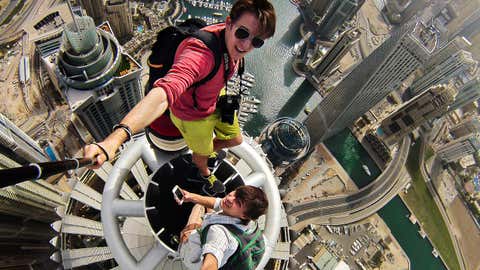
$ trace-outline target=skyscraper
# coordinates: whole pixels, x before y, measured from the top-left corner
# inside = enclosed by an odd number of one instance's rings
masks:
[[[461,137],[475,133],[480,133],[480,119],[478,116],[474,116],[464,120],[451,128],[450,130],[450,134],[451,134],[453,138],[457,139]]]
[[[316,83],[320,82],[324,78],[337,66],[339,62],[343,57],[350,49],[359,39],[360,34],[359,30],[355,28],[344,33],[338,40],[333,47],[331,47],[327,53],[320,59],[321,62],[313,68],[312,73],[312,78]]]
[[[442,47],[437,49],[429,60],[425,64],[424,70],[429,71],[435,68],[436,65],[445,61],[453,55],[458,52],[462,50],[469,51],[472,45],[472,43],[466,38],[462,36],[457,36],[452,40]]]
[[[436,24],[439,25],[447,38],[449,40],[457,36],[464,36],[470,40],[473,44],[477,44],[480,40],[480,30],[478,26],[480,22],[480,6],[478,1],[458,0],[451,0],[441,9],[435,15]],[[480,50],[479,46],[473,46],[470,51],[478,57],[480,54]]]
[[[443,161],[448,162],[452,162],[457,160],[463,157],[474,153],[480,149],[480,134],[476,133],[470,135],[464,136],[460,138],[450,142],[444,145],[437,150],[437,154]]]
[[[330,1],[320,0],[313,0],[309,2],[311,3],[310,4],[309,8],[316,14],[320,16],[324,14],[325,13]]]
[[[421,22],[412,22],[405,25],[396,32],[360,64],[334,89],[329,93],[307,118],[305,122],[311,136],[313,145],[331,136],[352,124],[357,119],[399,86],[412,72],[425,63],[436,47],[437,41],[436,31],[431,27],[427,27]]]
[[[463,106],[480,98],[480,78],[477,77],[467,83],[459,89],[455,101],[450,107],[449,111],[452,111],[462,107]]]
[[[80,3],[82,7],[86,10],[87,15],[94,19],[95,25],[98,25],[105,21],[105,0],[80,0]]]
[[[329,6],[327,8],[325,16],[322,19],[316,30],[319,37],[323,39],[332,39],[337,31],[339,30],[343,23],[351,19],[353,16],[360,8],[364,2],[364,0],[335,0],[330,2]]]
[[[49,224],[58,218],[54,208],[65,204],[62,198],[62,193],[54,186],[42,180],[37,181],[28,181],[12,186],[5,187],[0,189],[0,263],[2,267],[13,269],[55,269],[55,264],[48,259],[53,251],[48,241],[55,235]],[[33,162],[46,162],[48,159],[38,144],[4,116],[0,113],[0,168],[10,168]]]
[[[380,128],[384,141],[388,144],[393,144],[400,141],[403,137],[428,120],[438,117],[446,113],[449,105],[453,102],[456,94],[456,90],[453,86],[443,85],[437,85],[418,95],[399,108],[398,110],[382,121]]]
[[[336,33],[345,22],[351,20],[352,18],[361,7],[366,0],[333,0],[329,1],[319,0],[313,0],[311,1],[299,1],[299,9],[304,19],[305,25],[308,29],[308,30],[313,32],[322,39],[332,39]]]
[[[0,151],[10,159],[16,162],[16,163],[25,164],[32,162],[45,162],[49,161],[45,153],[36,141],[35,141],[18,127],[4,116],[3,114],[0,114]]]
[[[412,96],[418,95],[433,85],[444,83],[448,83],[452,78],[467,70],[472,69],[472,66],[477,65],[477,61],[473,59],[471,53],[466,51],[461,50],[452,55],[448,58],[441,62],[434,63],[430,65],[431,69],[429,70],[425,70],[421,76],[417,77],[415,81],[411,84],[410,91]]]
[[[133,32],[133,24],[132,17],[129,10],[129,0],[107,0],[106,5],[106,15],[108,21],[112,27],[113,32],[118,40],[125,42],[128,38],[132,36]]]
[[[42,180],[33,182],[29,181],[0,189],[0,225],[1,231],[0,244],[1,248],[0,259],[0,265],[8,269],[56,269],[56,264],[49,259],[54,250],[49,241],[55,236],[55,232],[50,228],[50,223],[60,218],[56,212],[56,208],[66,205],[62,198],[62,192],[52,185]],[[3,162],[3,157],[0,158]]]
[[[82,17],[67,25],[64,29],[62,47],[57,58],[57,73],[64,90],[70,107],[79,117],[92,135],[97,140],[102,140],[111,132],[112,126],[118,123],[135,105],[141,99],[142,95],[140,80],[141,66],[132,58],[128,55],[123,53],[118,42],[112,33],[108,23],[103,24],[96,29],[93,20],[89,17]]]

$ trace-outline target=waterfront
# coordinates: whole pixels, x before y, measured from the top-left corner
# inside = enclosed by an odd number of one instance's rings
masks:
[[[250,135],[257,136],[266,125],[281,116],[288,116],[302,120],[306,116],[303,111],[305,107],[312,109],[321,101],[321,97],[305,79],[296,76],[291,67],[293,45],[301,39],[298,29],[301,22],[300,14],[289,1],[273,1],[278,17],[276,33],[261,49],[255,50],[246,57],[246,67],[248,71],[256,76],[256,85],[251,89],[252,94],[262,101],[257,115],[245,125],[245,129]],[[411,269],[418,270],[426,269],[430,270],[445,269],[441,262],[431,254],[432,248],[429,242],[421,238],[418,233],[418,226],[410,223],[406,215],[408,211],[399,198],[397,197],[378,212],[390,228],[393,234],[407,254],[411,261]],[[329,141],[328,147],[356,183],[362,188],[380,174],[380,171],[356,139],[347,130]],[[362,162],[370,168],[371,176],[367,175],[362,168]],[[198,16],[210,15],[211,11],[207,10],[203,13],[196,9]],[[189,13],[194,14],[188,9]]]
[[[388,226],[393,234],[404,250],[410,260],[411,266],[411,270],[421,270],[425,269],[440,270],[447,270],[439,258],[435,258],[432,254],[433,247],[427,239],[422,239],[418,232],[420,229],[417,224],[412,224],[408,218],[410,214],[409,210],[398,196],[397,196],[378,212],[380,216]],[[359,187],[363,187],[375,179],[381,173],[376,166],[374,168],[369,165],[375,163],[368,155],[361,145],[347,128],[343,131],[326,141],[325,144],[342,166],[349,174],[351,178]],[[362,162],[368,165],[372,172],[371,176],[364,174],[360,164]]]
[[[430,242],[426,239],[420,238],[420,234],[418,232],[420,229],[417,224],[412,224],[408,218],[410,212],[398,195],[394,199],[389,202],[386,206],[381,209],[378,213],[389,227],[395,237],[409,257],[411,264],[411,270],[418,270],[428,269],[437,270],[446,270],[446,268],[441,261],[440,258],[433,257],[432,252],[433,248]]]
[[[353,135],[352,137],[349,129],[346,129],[331,138],[326,140],[325,144],[329,150],[337,159],[344,169],[355,182],[355,183],[359,189],[364,187],[370,183],[371,179],[375,179],[382,172],[371,158],[363,159],[368,155],[366,151]],[[371,173],[369,177],[361,166],[366,165]],[[342,143],[336,143],[338,142],[344,142]]]

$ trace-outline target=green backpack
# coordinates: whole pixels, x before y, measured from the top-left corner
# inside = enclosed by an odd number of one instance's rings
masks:
[[[238,246],[235,252],[219,270],[254,270],[260,261],[265,250],[265,243],[262,235],[263,231],[257,227],[253,232],[249,233],[245,232],[232,224],[218,224],[225,227],[238,242]],[[205,226],[205,228],[199,231],[200,234],[201,246],[205,244],[207,238],[208,230],[212,224]]]

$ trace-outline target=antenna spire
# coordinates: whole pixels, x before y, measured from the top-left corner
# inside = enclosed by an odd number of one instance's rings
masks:
[[[65,1],[67,2],[68,8],[70,12],[74,23],[75,31],[78,32],[80,31],[80,28],[77,21],[76,22],[75,14],[73,12],[72,7],[70,1],[70,0]]]

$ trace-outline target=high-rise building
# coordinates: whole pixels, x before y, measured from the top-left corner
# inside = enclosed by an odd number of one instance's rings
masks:
[[[359,30],[355,28],[344,33],[338,40],[320,60],[320,63],[314,67],[310,66],[311,71],[312,75],[311,74],[312,79],[315,83],[319,83],[321,81],[331,72],[338,66],[339,62],[349,51],[351,47],[358,42],[360,35]]]
[[[419,76],[416,79],[411,85],[410,90],[412,96],[418,95],[433,85],[445,83],[449,83],[452,78],[460,74],[465,71],[472,69],[472,66],[479,64],[474,60],[470,52],[465,51],[461,50],[452,55],[448,58],[441,62],[439,62],[430,65],[431,69],[430,70],[426,70]]]
[[[429,0],[387,0],[385,7],[385,12],[390,22],[395,24],[399,24],[404,23],[411,19],[414,16],[425,10],[429,3]]]
[[[0,114],[0,151],[11,159],[18,163],[23,164],[27,164],[33,162],[45,162],[49,161],[48,157],[36,141],[35,141],[18,127],[4,116],[3,114]]]
[[[49,242],[54,235],[54,231],[50,227],[50,223],[58,219],[55,208],[65,204],[60,191],[52,185],[42,180],[28,181],[12,186],[5,187],[0,189],[0,264],[2,268],[13,269],[55,269],[55,265],[49,258],[53,250]],[[47,157],[36,142],[17,127],[4,116],[0,114],[0,169],[18,167],[22,164],[48,161]]]
[[[448,143],[440,147],[437,151],[437,155],[444,161],[448,163],[449,162],[457,161],[459,159],[463,157],[474,153],[480,149],[480,134],[476,133],[470,135],[464,136]]]
[[[330,2],[325,15],[318,26],[316,30],[319,37],[323,39],[332,39],[337,31],[339,30],[343,23],[349,20],[353,17],[363,4],[365,0],[335,0]]]
[[[107,19],[112,28],[113,32],[118,40],[120,40],[122,43],[126,41],[132,36],[133,32],[133,25],[132,16],[129,9],[129,0],[106,0],[106,13]]]
[[[382,122],[380,126],[379,133],[383,137],[385,142],[390,145],[400,141],[403,137],[427,121],[437,117],[441,116],[447,112],[449,105],[455,100],[456,91],[454,87],[450,85],[438,85],[432,87],[410,100],[384,120]]]
[[[471,117],[469,116],[477,115],[479,110],[478,101],[474,101],[470,103],[468,103],[460,108],[462,113],[462,116],[466,118]]]
[[[300,1],[298,7],[304,19],[305,25],[308,30],[314,32],[319,37],[323,39],[332,39],[334,36],[345,22],[351,20],[352,18],[361,7],[366,0],[333,0],[329,1],[319,0],[314,0],[310,1]]]
[[[478,116],[474,116],[464,120],[451,128],[450,130],[450,134],[451,134],[453,138],[457,139],[461,137],[475,133],[480,133],[480,119]]]
[[[105,0],[80,0],[80,5],[84,8],[86,12],[89,17],[93,18],[95,25],[98,25],[105,21]]]
[[[33,182],[29,181],[0,189],[0,226],[1,230],[0,245],[0,264],[7,269],[57,269],[56,263],[50,260],[50,256],[55,251],[49,241],[57,234],[49,227],[52,222],[59,219],[55,209],[66,205],[62,198],[62,192],[52,185],[42,180]],[[3,162],[4,156],[0,155]]]
[[[316,14],[319,16],[321,16],[325,13],[330,1],[320,0],[311,0],[309,5],[309,9],[310,9]]]
[[[480,40],[480,32],[478,25],[480,22],[480,4],[478,1],[460,0],[451,0],[440,10],[435,15],[434,19],[437,25],[442,28],[442,31],[445,32],[447,39],[449,40],[457,36],[464,36],[470,40],[473,44],[477,44]],[[477,46],[473,46],[470,51],[476,56],[480,56],[480,48]]]
[[[260,142],[263,150],[267,155],[273,166],[283,166],[294,162],[301,158],[308,152],[310,140],[306,128],[302,123],[290,118],[280,118],[268,125],[259,137]]]
[[[464,85],[459,89],[455,101],[450,107],[449,111],[452,111],[462,107],[467,104],[472,102],[480,98],[480,78],[477,77]]]
[[[437,41],[436,31],[420,22],[412,22],[405,25],[392,34],[392,36],[373,52],[327,95],[308,117],[305,122],[311,136],[313,145],[333,135],[351,125],[357,119],[399,86],[412,72],[423,65],[428,59],[436,47]]]
[[[64,28],[62,47],[57,58],[57,73],[72,111],[77,114],[85,126],[96,140],[102,140],[111,132],[112,126],[116,124],[138,103],[142,96],[140,80],[141,66],[127,54],[122,53],[120,45],[111,31],[109,24],[105,23],[96,28],[93,21],[90,17],[82,17],[76,19],[74,23],[69,24]]]
[[[478,1],[461,0],[451,0],[445,6],[442,10],[440,10],[436,16],[437,19],[440,19],[449,34],[452,38],[456,36],[465,36],[468,38],[472,32],[476,32],[473,28],[480,15],[480,6]]]
[[[445,45],[437,49],[429,60],[425,64],[424,70],[428,71],[434,69],[436,65],[445,61],[453,55],[458,52],[462,50],[469,51],[472,45],[470,41],[466,38],[462,36],[457,36],[452,40]]]

